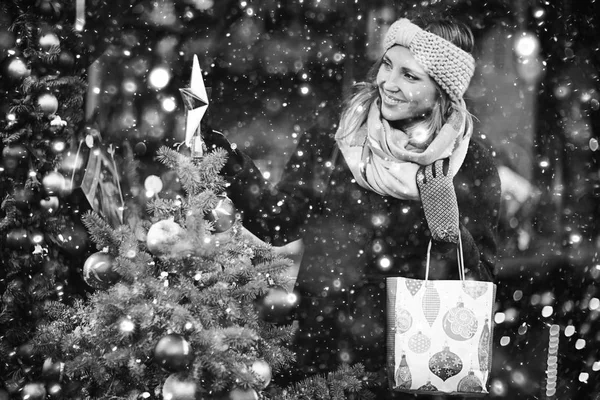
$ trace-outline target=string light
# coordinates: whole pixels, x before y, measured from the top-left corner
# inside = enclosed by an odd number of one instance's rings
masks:
[[[547,374],[546,385],[546,398],[551,399],[555,398],[556,390],[556,385],[558,365],[558,356],[557,358],[559,343],[560,325],[554,324],[550,326],[549,335],[549,339],[547,363],[546,376]]]

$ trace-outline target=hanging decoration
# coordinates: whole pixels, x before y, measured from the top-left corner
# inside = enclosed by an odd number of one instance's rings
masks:
[[[199,65],[198,57],[194,54],[190,86],[187,88],[179,88],[186,110],[186,122],[185,143],[191,150],[192,154],[192,158],[198,158],[203,156],[205,152],[205,145],[201,137],[200,127],[202,119],[208,107],[209,102],[207,93],[202,76],[202,72]]]
[[[411,313],[405,309],[401,308],[396,311],[396,328],[398,333],[404,333],[408,331],[411,327],[413,322]]]
[[[408,365],[406,361],[406,355],[403,354],[399,365],[396,371],[395,375],[395,379],[396,387],[402,389],[410,389],[412,382],[412,376]]]
[[[478,327],[477,319],[473,311],[465,307],[463,303],[458,303],[456,307],[451,308],[444,316],[443,321],[443,326],[444,330],[449,337],[455,340],[462,341],[468,340],[474,336]]]
[[[473,393],[479,393],[483,392],[483,385],[477,376],[476,377],[473,371],[469,371],[468,375],[467,375],[461,379],[457,386],[458,390],[462,392]]]
[[[451,351],[448,346],[444,346],[443,350],[433,355],[429,362],[429,370],[444,381],[445,381],[451,377],[457,375],[463,369],[463,363],[459,356]]]
[[[413,279],[406,279],[405,283],[410,293],[414,296],[420,289],[423,283],[422,281]]]
[[[440,297],[439,293],[435,287],[428,280],[426,284],[426,289],[422,301],[422,305],[423,313],[426,319],[430,326],[432,326],[438,315],[440,308]]]
[[[408,344],[409,349],[415,353],[422,354],[429,350],[431,346],[431,339],[426,335],[419,331],[418,333],[410,337]]]

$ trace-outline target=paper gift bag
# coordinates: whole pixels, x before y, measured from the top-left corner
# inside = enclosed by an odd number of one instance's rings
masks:
[[[395,277],[387,278],[387,349],[388,379],[391,390],[412,393],[442,394],[466,396],[482,396],[488,393],[487,387],[491,366],[493,319],[493,309],[497,285],[491,282],[465,280],[461,243],[459,238],[458,254],[460,280],[428,280],[430,243],[427,256],[426,275],[424,280]]]

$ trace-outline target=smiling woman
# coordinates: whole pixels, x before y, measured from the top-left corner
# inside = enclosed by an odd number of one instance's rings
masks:
[[[345,104],[336,133],[310,130],[302,135],[278,185],[273,186],[266,181],[252,160],[218,132],[208,128],[205,137],[207,145],[225,148],[230,154],[223,171],[228,182],[227,194],[243,214],[243,225],[261,239],[281,246],[302,237],[304,248],[296,284],[299,303],[295,315],[299,326],[292,345],[300,367],[290,379],[300,379],[311,373],[332,371],[340,364],[362,363],[368,370],[385,376],[386,366],[386,276],[422,278],[425,273],[423,264],[429,243],[433,239],[432,251],[439,265],[429,275],[435,279],[454,277],[455,252],[459,234],[462,239],[465,269],[468,279],[493,281],[496,246],[496,231],[500,194],[498,173],[487,150],[472,138],[472,122],[462,97],[473,73],[474,61],[469,52],[473,41],[469,29],[454,22],[436,21],[422,29],[402,18],[391,26],[383,43],[384,53]],[[428,184],[438,184],[449,195],[434,198],[452,217],[431,216],[426,206],[431,200],[417,179],[418,172],[431,171],[434,165],[439,176],[429,175]],[[378,399],[403,398],[383,385],[376,389]]]

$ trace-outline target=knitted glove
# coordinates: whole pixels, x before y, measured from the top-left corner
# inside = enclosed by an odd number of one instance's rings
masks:
[[[457,199],[453,183],[453,175],[449,165],[449,158],[436,161],[432,164],[420,167],[417,173],[417,185],[419,189],[426,220],[430,230],[433,240],[452,243],[458,243],[459,227],[459,213]]]

